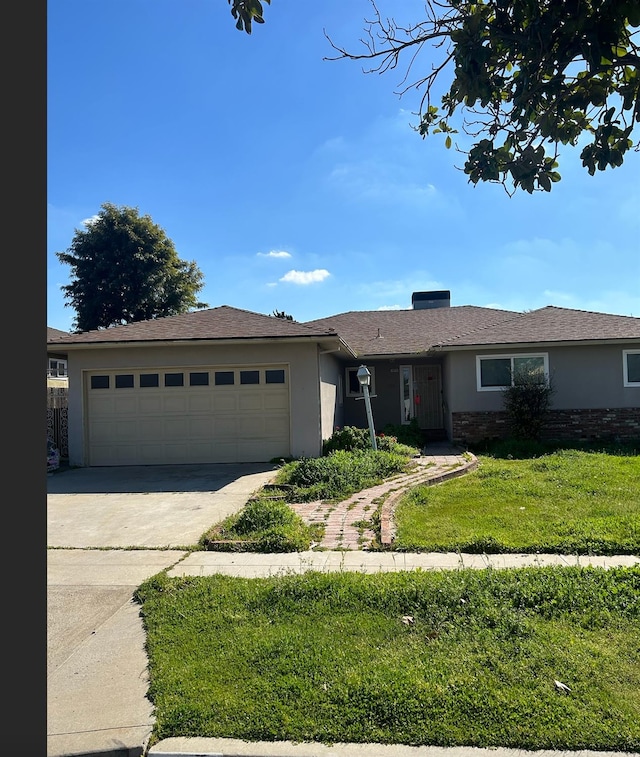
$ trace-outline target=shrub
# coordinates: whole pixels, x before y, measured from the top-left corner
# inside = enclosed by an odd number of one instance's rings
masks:
[[[335,499],[342,498],[375,484],[387,477],[404,470],[407,464],[407,456],[387,451],[376,451],[368,450],[351,452],[343,450],[337,450],[324,457],[303,459],[287,466],[281,470],[282,478],[279,483],[288,483],[294,487],[293,495],[297,501],[309,501],[313,499]]]
[[[233,531],[239,535],[247,535],[255,532],[259,532],[274,528],[293,525],[297,516],[284,502],[263,500],[255,500],[248,503],[240,514],[233,527]]]
[[[513,385],[503,390],[503,397],[504,407],[507,414],[511,432],[516,439],[538,440],[547,418],[553,392],[552,384],[546,381],[537,371],[522,371],[515,374]]]
[[[323,441],[323,455],[326,456],[337,450],[349,451],[364,450],[371,446],[368,428],[364,429],[350,426],[346,426],[342,428],[335,430],[331,437]]]
[[[398,443],[417,448],[421,450],[425,443],[425,439],[423,431],[419,427],[417,419],[413,418],[408,424],[387,424],[382,431],[387,435],[394,436]]]

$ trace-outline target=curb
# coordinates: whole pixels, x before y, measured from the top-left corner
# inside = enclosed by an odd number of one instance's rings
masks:
[[[429,486],[438,484],[453,478],[461,476],[477,468],[478,464],[477,458],[470,453],[472,459],[466,462],[462,466],[446,471],[429,475],[420,476],[407,482],[399,489],[394,491],[382,504],[380,519],[380,538],[381,546],[385,549],[391,549],[395,533],[395,526],[393,519],[396,505],[404,494],[411,488],[422,485]]]

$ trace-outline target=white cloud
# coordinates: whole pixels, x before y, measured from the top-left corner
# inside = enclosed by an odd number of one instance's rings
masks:
[[[399,310],[406,309],[397,304],[395,305],[385,305],[377,308],[378,311],[394,311]]]
[[[292,257],[290,253],[286,251],[278,250],[273,250],[267,253],[260,253],[262,252],[257,253],[257,257],[263,257],[281,259],[286,258],[290,258]]]
[[[90,226],[97,221],[98,221],[100,216],[97,214],[85,219],[81,222],[84,226],[88,227]]]
[[[280,281],[302,285],[312,284],[310,283],[320,282],[327,278],[330,274],[326,269],[316,269],[316,270],[304,272],[305,271],[289,270],[284,276],[280,278]]]

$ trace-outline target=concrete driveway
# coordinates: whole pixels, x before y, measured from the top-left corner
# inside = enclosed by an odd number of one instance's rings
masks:
[[[195,544],[209,527],[242,508],[251,495],[276,475],[276,467],[271,464],[218,464],[82,468],[61,470],[47,476],[47,546],[59,548],[181,548]]]
[[[123,755],[139,757],[153,728],[153,710],[146,696],[148,685],[145,637],[138,606],[131,597],[136,588],[148,578],[176,564],[188,554],[185,548],[196,544],[208,528],[243,507],[254,492],[274,478],[276,470],[272,464],[215,464],[205,465],[88,468],[61,470],[47,476],[47,659],[47,757]]]

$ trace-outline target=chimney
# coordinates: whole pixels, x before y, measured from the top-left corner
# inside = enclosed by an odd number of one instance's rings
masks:
[[[435,308],[450,307],[450,290],[440,290],[438,291],[416,292],[412,293],[412,305],[413,309],[430,309]]]

